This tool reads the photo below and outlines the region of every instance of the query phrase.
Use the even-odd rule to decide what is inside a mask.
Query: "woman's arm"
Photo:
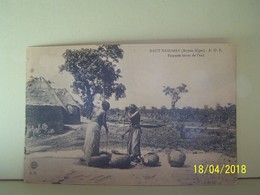
[[[137,110],[136,112],[132,114],[129,112],[128,111],[128,115],[130,119],[134,117],[139,111]]]
[[[122,140],[126,134],[129,133],[130,129],[128,129],[125,133],[121,135]]]

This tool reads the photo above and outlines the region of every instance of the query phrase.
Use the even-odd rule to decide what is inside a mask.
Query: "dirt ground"
[[[25,162],[24,177],[26,182],[41,183],[66,184],[114,185],[203,185],[230,184],[236,181],[236,174],[225,174],[225,170],[220,174],[216,173],[210,174],[208,171],[201,174],[195,173],[194,166],[202,165],[205,167],[208,165],[228,165],[236,164],[236,157],[229,154],[235,151],[233,145],[228,145],[231,139],[227,138],[225,133],[223,136],[213,135],[208,135],[208,133],[199,133],[195,132],[196,136],[186,140],[179,140],[178,135],[175,135],[176,131],[168,127],[162,127],[158,129],[143,129],[141,153],[144,155],[149,152],[153,152],[157,153],[160,159],[160,166],[154,167],[147,167],[141,164],[138,164],[127,169],[107,168],[100,168],[88,167],[82,164],[79,159],[84,154],[81,150],[85,137],[87,121],[82,120],[81,124],[67,126],[67,131],[61,134],[48,136],[42,136],[26,138],[25,147]],[[106,147],[106,138],[104,128],[101,132],[100,151],[104,151],[111,152],[112,149],[126,154],[126,139],[122,144],[120,136],[127,128],[122,124],[109,123],[109,142]],[[181,145],[178,146],[183,150],[186,155],[186,160],[184,166],[179,168],[170,166],[168,162],[168,154],[171,150],[168,146],[171,142],[175,143],[188,144],[185,151]],[[205,150],[195,149],[193,145],[198,146],[203,145],[208,148],[215,144],[221,150]],[[215,142],[209,141],[211,138],[228,141]],[[153,141],[157,147],[151,147]],[[210,142],[205,145],[205,141]],[[173,144],[171,148],[176,148]]]
[[[204,185],[227,184],[234,183],[236,180],[236,175],[223,173],[221,174],[213,173],[215,174],[206,173],[204,174],[194,173],[194,165],[211,165],[236,164],[236,159],[220,153],[199,151],[185,151],[186,157],[185,165],[179,168],[169,166],[167,159],[167,151],[158,149],[154,150],[150,148],[142,148],[142,154],[144,154],[152,151],[157,153],[160,158],[160,166],[154,167],[148,167],[138,164],[128,169],[106,168],[100,168],[88,167],[80,163],[79,159],[82,155],[82,151],[78,149],[76,150],[66,150],[43,152],[36,152],[26,155],[25,162],[25,182],[63,184],[82,184],[105,185]],[[120,151],[123,149],[117,148],[108,148],[107,150],[117,149]],[[104,150],[106,148],[100,148]]]

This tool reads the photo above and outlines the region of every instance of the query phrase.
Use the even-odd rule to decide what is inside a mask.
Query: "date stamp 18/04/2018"
[[[246,165],[242,165],[228,164],[218,165],[208,164],[204,165],[202,164],[198,164],[200,165],[195,165],[193,166],[195,175],[196,174],[228,174],[226,175],[233,174],[246,174],[247,170],[247,169]]]

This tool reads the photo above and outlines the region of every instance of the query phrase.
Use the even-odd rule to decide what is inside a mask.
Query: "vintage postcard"
[[[36,183],[105,185],[207,185],[230,184],[236,182],[237,174],[246,168],[236,164],[236,77],[235,48],[229,44],[192,44],[119,44],[31,47],[27,51],[26,104],[25,153],[24,172],[24,181]]]

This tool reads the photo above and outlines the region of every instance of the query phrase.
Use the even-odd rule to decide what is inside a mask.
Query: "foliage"
[[[175,106],[177,102],[181,97],[180,96],[181,93],[186,93],[189,91],[186,89],[187,85],[185,84],[181,84],[181,85],[175,88],[169,87],[170,86],[165,87],[164,85],[163,93],[164,91],[165,95],[169,95],[171,98],[171,103],[172,109],[175,109]]]
[[[41,124],[43,125],[40,124],[39,123],[37,127],[36,127],[28,125],[27,124],[26,131],[26,137],[30,138],[31,137],[36,137],[50,135],[56,134],[55,133],[54,129],[50,129],[46,123]]]
[[[73,91],[77,94],[79,94],[84,103],[84,106],[90,108],[90,112],[86,113],[89,115],[93,108],[93,102],[95,94],[101,94],[104,99],[109,99],[114,93],[116,101],[117,100],[125,97],[125,93],[126,87],[121,83],[117,82],[120,77],[121,70],[115,67],[119,60],[123,58],[123,50],[117,45],[100,45],[96,49],[90,48],[83,48],[79,50],[73,50],[67,49],[63,55],[65,59],[65,63],[60,66],[60,71],[66,71],[72,74],[74,78],[73,85],[72,83]]]
[[[177,108],[175,110],[169,109],[163,106],[160,109],[156,108],[152,108],[150,109],[141,107],[140,111],[143,121],[150,123],[157,123],[162,124],[162,123],[166,124],[174,122],[181,122],[190,123],[191,127],[196,123],[199,125],[220,126],[227,127],[227,128],[236,126],[236,105],[229,103],[225,106],[221,106],[219,103],[215,108],[208,107],[206,104],[203,108],[199,108],[185,107],[181,109]],[[108,116],[108,120],[115,122],[120,122],[123,117],[124,111],[119,109],[110,109]]]

